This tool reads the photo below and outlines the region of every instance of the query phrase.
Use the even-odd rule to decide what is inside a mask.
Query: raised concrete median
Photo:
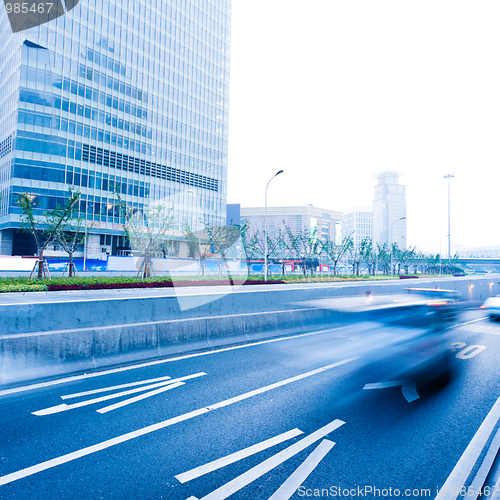
[[[37,294],[37,302],[0,303],[0,384],[5,385],[80,371],[87,371],[102,367],[245,342],[257,339],[325,328],[338,323],[339,318],[334,312],[309,308],[302,308],[294,303],[307,300],[343,296],[405,292],[410,286],[458,290],[467,304],[478,304],[489,296],[499,294],[498,277],[484,276],[433,280],[421,279],[384,282],[351,282],[311,285],[259,286],[233,288],[225,287],[201,291],[183,289],[178,296],[170,292],[163,295],[148,296],[145,290],[135,296],[115,297],[103,292],[98,299],[81,293],[49,292],[42,296]]]

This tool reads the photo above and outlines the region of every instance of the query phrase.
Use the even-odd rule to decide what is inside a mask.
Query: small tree
[[[304,278],[307,274],[308,262],[311,269],[311,274],[314,274],[314,266],[315,260],[322,250],[322,244],[317,237],[317,231],[315,227],[312,232],[308,230],[301,232],[295,236],[293,234],[291,230],[288,226],[285,226],[285,230],[287,237],[289,250],[295,254],[297,258],[303,261],[303,270]]]
[[[281,261],[282,275],[285,276],[285,261],[289,255],[289,249],[286,240],[287,236],[286,232],[283,228],[279,227],[277,230],[274,240],[274,248],[273,252],[276,257]]]
[[[245,258],[247,270],[247,274],[250,275],[251,271],[251,261],[256,258],[259,253],[259,248],[257,240],[255,234],[249,234],[250,224],[249,220],[245,220],[243,224],[232,223],[239,230],[241,238],[242,246],[242,252]]]
[[[200,267],[198,273],[205,277],[205,260],[211,253],[210,239],[206,228],[198,231],[193,231],[190,226],[186,223],[184,223],[183,228],[184,233],[187,239],[190,246],[194,251],[196,258],[199,258],[200,262]]]
[[[240,236],[240,230],[235,226],[210,226],[206,225],[207,232],[212,246],[216,253],[220,255],[219,270],[219,279],[222,279],[222,266],[224,265],[231,284],[233,284],[226,258],[227,252],[234,244]]]
[[[342,238],[340,245],[337,245],[335,242],[328,239],[324,242],[322,246],[322,250],[329,258],[332,262],[333,266],[333,272],[334,276],[337,276],[337,268],[339,263],[341,259],[346,253],[353,245],[352,235],[350,236]]]
[[[59,206],[48,213],[49,226],[55,227],[57,221],[61,219],[63,213],[67,212],[67,217],[59,226],[56,232],[56,239],[58,242],[69,255],[69,277],[72,277],[75,269],[73,262],[73,255],[79,246],[83,244],[88,234],[88,228],[86,218],[81,217],[78,211],[78,202],[74,203],[70,206],[69,205],[72,201],[73,195],[78,195],[78,200],[80,196],[80,192],[70,187],[69,192],[69,198],[67,199],[64,207]]]
[[[149,206],[145,208],[134,210],[126,205],[126,204],[117,193],[118,204],[124,216],[125,222],[124,229],[132,247],[138,250],[143,258],[143,262],[139,271],[138,275],[142,273],[142,279],[149,278],[153,273],[152,259],[155,252],[159,251],[167,238],[167,233],[174,226],[173,204],[168,208],[163,205]]]
[[[387,276],[390,272],[390,264],[391,258],[389,249],[387,243],[384,242],[383,245],[377,244],[377,261],[383,272]]]
[[[79,202],[80,192],[74,192],[70,189],[69,196],[65,204],[65,207],[56,214],[45,212],[43,216],[43,222],[40,221],[40,217],[34,215],[34,211],[36,208],[34,201],[36,197],[28,193],[20,193],[18,199],[18,204],[22,211],[21,220],[21,228],[25,231],[30,233],[34,238],[36,243],[38,256],[38,279],[43,279],[44,263],[44,252],[51,243],[55,240],[60,229],[64,224],[70,215],[74,205]]]
[[[360,252],[362,260],[367,264],[368,268],[368,275],[375,275],[376,258],[376,254],[374,251],[373,239],[366,237],[361,241],[360,248]]]

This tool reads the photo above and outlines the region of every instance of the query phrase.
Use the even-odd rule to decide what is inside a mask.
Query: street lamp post
[[[400,217],[402,218],[398,219],[392,223],[390,231],[390,236],[389,240],[391,251],[391,278],[393,275],[393,252],[392,233],[393,225],[400,221],[406,219],[406,217]]]
[[[454,177],[454,175],[450,174],[448,174],[443,177],[448,180],[448,236],[448,257],[451,262],[451,239],[450,218],[450,179]]]
[[[265,232],[264,236],[265,250],[265,270],[264,268],[265,276],[265,281],[267,281],[268,275],[268,260],[267,256],[268,252],[268,246],[267,235],[268,231],[267,220],[267,190],[270,183],[276,176],[284,172],[282,171],[284,170],[280,170],[269,180],[266,186],[265,195]]]
[[[446,235],[440,238],[439,255],[439,261],[440,271],[440,275],[442,274],[441,257],[441,243],[443,239],[449,236],[449,234]]]

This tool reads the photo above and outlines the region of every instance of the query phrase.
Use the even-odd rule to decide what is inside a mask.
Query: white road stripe
[[[300,452],[312,444],[325,436],[345,423],[337,419],[318,430],[282,451],[278,453],[217,489],[202,498],[201,500],[224,500],[230,496],[287,460]]]
[[[167,385],[170,385],[170,381],[159,382],[159,383],[128,390],[117,393],[79,402],[69,405],[65,403],[55,406],[33,412],[32,413],[33,415],[40,416],[49,415],[82,407],[125,396]]]
[[[318,446],[296,470],[268,500],[288,500],[316,467],[319,463],[333,447],[335,443],[326,439],[324,439]]]
[[[147,398],[161,393],[178,387],[186,384],[182,382],[177,383],[168,385],[155,390],[114,404],[100,409],[96,410],[97,412],[102,414],[111,411]]]
[[[77,459],[141,436],[195,417],[209,412],[208,408],[202,408],[174,418],[128,433],[76,451],[21,470],[4,476],[0,477],[0,486],[57,466]]]
[[[378,389],[392,387],[401,386],[406,381],[405,379],[401,379],[401,380],[388,381],[384,382],[372,383],[364,384],[366,385],[362,388],[366,390],[369,389]]]
[[[458,330],[477,333],[483,333],[496,335],[500,335],[500,328],[486,325],[465,325],[457,328]]]
[[[500,417],[500,398],[498,398],[459,460],[453,470],[440,490],[440,493],[436,496],[436,500],[455,500],[460,492],[483,450]]]
[[[285,385],[311,376],[325,371],[330,369],[358,359],[356,356],[348,359],[335,363],[295,377],[267,386],[227,400],[215,404],[208,407],[209,410],[214,410],[240,401],[268,391],[275,388],[280,387]]]
[[[200,372],[195,374],[177,378],[173,379],[169,376],[132,383],[119,385],[105,388],[82,392],[69,395],[61,396],[62,399],[66,399],[79,397],[89,395],[105,392],[112,390],[129,387],[135,386],[148,383],[152,383],[157,381],[168,380],[168,383],[173,383],[188,380],[202,376],[207,375],[205,372]]]
[[[101,393],[124,388],[137,386],[171,379],[170,375],[162,377],[146,380],[130,383],[113,386],[77,393],[66,395],[60,396],[63,400]]]
[[[251,446],[229,455],[216,460],[175,476],[179,482],[184,483],[243,459],[247,457],[269,448],[303,433],[303,432],[298,429],[297,428]]]
[[[31,475],[36,473],[76,459],[96,452],[158,430],[198,416],[207,413],[217,407],[224,407],[227,405],[222,402],[220,406],[216,405],[212,407],[205,407],[152,425],[85,448],[47,461],[31,467],[0,477],[0,486]],[[336,367],[355,359],[351,359],[332,364],[322,370]],[[265,389],[270,390],[278,386],[276,383],[262,388],[259,393],[265,392]],[[317,374],[319,370],[315,370],[304,374],[299,378],[303,378]],[[279,385],[283,385],[296,381],[297,377],[282,381]],[[239,400],[247,399],[244,393]],[[255,391],[252,391],[252,395],[255,395]],[[233,397],[231,401],[236,402]]]
[[[189,354],[172,358],[164,359],[113,369],[98,372],[75,376],[34,384],[7,389],[0,391],[1,396],[32,390],[49,387],[56,385],[117,373],[147,367],[199,357],[217,354],[230,351],[252,347],[265,344],[305,337],[342,329],[347,327],[337,327],[291,336],[283,337],[219,349],[197,353]]]

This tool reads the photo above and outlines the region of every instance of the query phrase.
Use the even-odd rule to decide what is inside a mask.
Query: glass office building
[[[33,254],[34,248],[29,236],[19,230],[21,212],[17,205],[17,193],[27,192],[33,195],[38,215],[63,203],[70,184],[81,191],[80,214],[93,223],[88,242],[90,253],[119,253],[125,246],[122,215],[114,202],[116,189],[129,207],[139,209],[152,203],[174,203],[176,221],[174,230],[180,241],[184,221],[196,228],[200,216],[212,225],[225,224],[227,162],[230,20],[230,0],[80,0],[77,6],[64,16],[35,28],[12,34],[4,7],[0,5],[0,191],[0,254]]]

